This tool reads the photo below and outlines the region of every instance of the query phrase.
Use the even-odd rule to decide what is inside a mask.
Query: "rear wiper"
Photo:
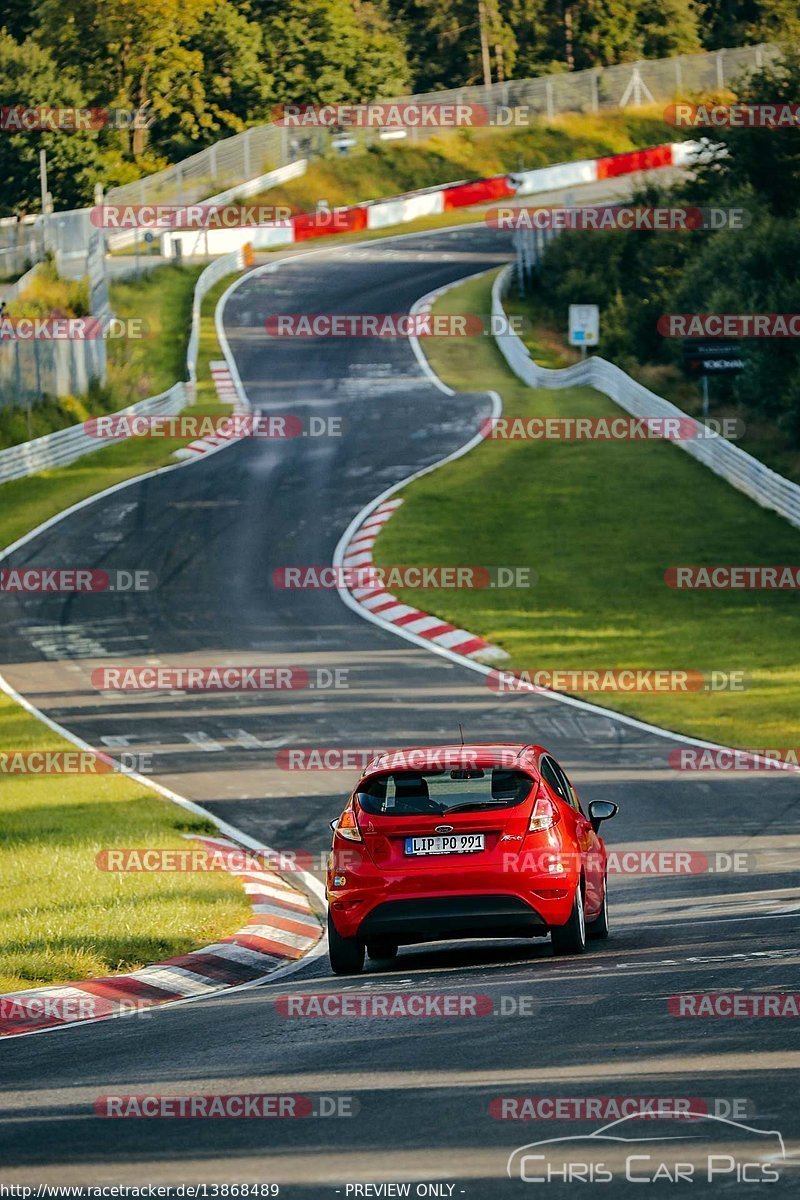
[[[445,811],[448,815],[455,812],[472,810],[491,809],[499,809],[508,807],[507,804],[501,801],[472,801],[448,807]]]

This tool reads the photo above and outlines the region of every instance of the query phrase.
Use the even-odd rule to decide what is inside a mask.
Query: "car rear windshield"
[[[522,803],[528,796],[534,781],[521,771],[488,767],[484,769],[473,768],[389,773],[372,777],[364,783],[357,794],[360,807],[369,814],[402,816],[431,814],[440,815],[461,811],[475,811],[510,808]]]

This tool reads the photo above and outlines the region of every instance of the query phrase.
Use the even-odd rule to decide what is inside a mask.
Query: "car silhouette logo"
[[[444,824],[435,827],[434,832],[444,834],[451,833],[454,828],[452,825]]]
[[[693,1119],[694,1127],[688,1131],[659,1136],[656,1132],[643,1137],[633,1124],[641,1115],[634,1113],[618,1119],[588,1134],[581,1134],[532,1142],[513,1151],[508,1158],[507,1173],[511,1178],[518,1177],[524,1182],[540,1182],[541,1178],[527,1175],[526,1161],[542,1160],[546,1155],[538,1154],[533,1156],[528,1152],[545,1149],[548,1155],[551,1151],[587,1150],[591,1147],[618,1145],[641,1148],[649,1143],[652,1149],[661,1144],[666,1151],[670,1144],[678,1151],[689,1142],[702,1142],[704,1133],[697,1126],[705,1122],[707,1135],[709,1125],[713,1128],[715,1123],[730,1135],[752,1134],[751,1150],[755,1149],[759,1159],[778,1164],[786,1163],[785,1143],[782,1134],[776,1130],[764,1130],[708,1113],[688,1111],[680,1116]],[[675,1114],[656,1112],[649,1117],[671,1117]]]

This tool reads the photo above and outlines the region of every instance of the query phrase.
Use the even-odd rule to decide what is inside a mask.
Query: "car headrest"
[[[491,789],[492,799],[507,801],[516,800],[519,794],[520,786],[519,777],[510,771],[494,769],[492,773]]]
[[[399,801],[415,799],[429,799],[429,790],[427,782],[422,776],[417,777],[402,777],[394,779],[395,789],[395,800]]]

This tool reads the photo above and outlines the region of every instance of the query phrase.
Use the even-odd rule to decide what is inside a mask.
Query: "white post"
[[[43,225],[43,241],[45,252],[48,248],[48,196],[46,150],[42,149],[39,155],[41,202]]]

